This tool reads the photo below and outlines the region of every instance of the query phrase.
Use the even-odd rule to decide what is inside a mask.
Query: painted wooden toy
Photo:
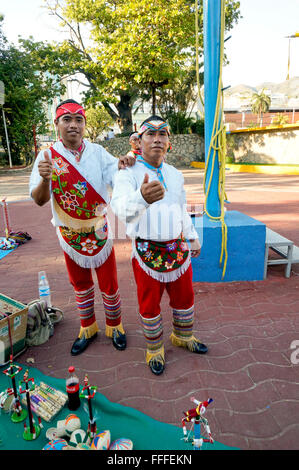
[[[214,400],[211,398],[202,402],[194,398],[196,397],[190,397],[191,401],[197,405],[196,408],[193,408],[185,412],[181,422],[182,422],[184,439],[187,442],[189,442],[189,436],[194,425],[194,436],[192,442],[194,446],[194,450],[200,450],[204,442],[215,443],[211,433],[208,421],[203,415],[209,405]],[[200,427],[202,423],[208,436],[208,439],[201,437],[201,431]],[[188,436],[187,431],[186,423],[192,423],[192,427]]]
[[[75,450],[90,450],[90,446],[88,444],[84,443],[79,443],[75,448]]]
[[[77,429],[73,431],[70,437],[69,444],[75,446],[75,448],[78,444],[85,443],[86,443],[87,438],[87,434],[84,430],[80,429]]]
[[[36,439],[40,434],[40,432],[43,427],[40,416],[37,416],[38,424],[36,423],[33,415],[30,395],[30,391],[34,390],[35,386],[34,379],[29,377],[29,372],[30,371],[26,370],[22,383],[26,386],[23,390],[19,384],[19,391],[20,395],[24,393],[26,396],[27,410],[29,422],[29,428],[24,421],[24,429],[23,438],[28,441]]]
[[[80,419],[77,415],[73,414],[71,414],[67,416],[64,423],[66,432],[70,434],[74,431],[78,429],[80,429],[81,423]]]
[[[63,450],[67,450],[68,446],[68,444],[66,440],[62,439],[55,439],[46,444],[42,450],[56,450],[60,451]]]
[[[9,367],[3,371],[3,374],[10,378],[12,386],[5,391],[6,395],[6,400],[9,397],[13,397],[12,406],[12,410],[11,419],[14,423],[18,423],[26,419],[28,412],[24,409],[22,409],[21,402],[19,396],[16,379],[16,376],[22,371],[22,367],[18,365],[13,363],[13,355],[11,355],[10,360]],[[6,401],[4,398],[1,404],[1,407],[5,405]],[[8,322],[9,334],[10,332],[10,322]]]
[[[89,442],[92,442],[96,435],[97,429],[96,421],[93,413],[92,404],[92,399],[94,398],[97,388],[97,386],[91,386],[89,383],[88,375],[86,373],[84,380],[84,387],[82,388],[82,392],[79,394],[80,398],[84,398],[87,400],[88,406],[89,419],[87,433],[89,437]]]
[[[110,431],[108,430],[106,430],[102,432],[97,434],[96,435],[93,440],[91,444],[90,449],[95,450],[108,450],[110,445],[111,438]]]
[[[46,438],[50,441],[51,441],[63,436],[59,436],[59,434],[57,428],[51,427],[46,430]]]
[[[120,438],[115,440],[110,444],[109,449],[110,450],[132,450],[133,448],[133,443],[130,439],[126,438]]]
[[[74,430],[80,429],[81,425],[81,423],[80,419],[77,415],[73,414],[70,414],[64,419],[57,422],[56,435],[57,437],[70,436]]]

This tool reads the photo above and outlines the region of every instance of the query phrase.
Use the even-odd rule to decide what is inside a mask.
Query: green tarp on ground
[[[191,443],[187,443],[182,440],[182,428],[158,421],[135,409],[111,402],[102,394],[97,392],[92,402],[92,406],[96,419],[98,432],[110,430],[112,441],[119,438],[125,437],[133,440],[133,450],[181,450],[190,451],[193,447]],[[48,442],[46,435],[46,430],[51,427],[56,427],[57,421],[65,418],[72,412],[65,406],[50,422],[42,421],[44,427],[36,440],[26,442],[23,438],[24,422],[16,424],[11,421],[9,414],[2,412],[0,416],[0,450],[41,450]],[[17,385],[22,380],[25,370],[29,369],[29,377],[33,377],[37,386],[42,381],[65,393],[65,380],[46,376],[37,369],[19,364],[23,369],[16,378]],[[85,399],[82,399],[80,408],[74,412],[81,419],[81,429],[87,431],[88,419],[88,413],[82,403]],[[3,372],[7,367],[0,367],[0,392],[11,386],[10,380]],[[215,441],[215,444],[204,443],[202,449],[213,450],[231,450],[235,449]]]

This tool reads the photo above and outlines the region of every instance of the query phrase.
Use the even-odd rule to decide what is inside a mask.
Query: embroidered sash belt
[[[184,237],[182,235],[180,238],[165,242],[157,242],[150,240],[145,240],[138,237],[135,241],[135,245],[136,251],[142,262],[147,268],[160,273],[169,273],[181,268],[189,256],[189,248]]]

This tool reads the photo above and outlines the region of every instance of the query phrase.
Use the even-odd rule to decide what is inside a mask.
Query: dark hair
[[[68,99],[64,101],[63,101],[57,105],[56,110],[57,113],[57,109],[61,106],[65,104],[70,103],[76,104],[80,106],[80,104],[76,101],[72,99]]]
[[[147,122],[154,121],[152,120],[157,121],[155,120],[165,122],[165,118],[164,120],[162,117],[155,115],[153,115],[151,116],[142,122],[141,126],[139,127],[141,127]]]

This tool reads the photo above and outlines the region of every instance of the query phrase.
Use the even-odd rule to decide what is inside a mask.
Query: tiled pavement
[[[45,345],[30,348],[17,359],[24,364],[30,358],[43,373],[57,377],[65,377],[70,364],[75,365],[81,380],[87,371],[91,380],[109,400],[138,409],[158,420],[180,426],[182,411],[192,407],[190,396],[203,400],[211,396],[214,400],[207,413],[213,435],[217,441],[246,450],[257,449],[299,449],[299,364],[292,364],[290,344],[295,340],[299,341],[299,265],[294,265],[290,280],[284,277],[283,266],[274,266],[269,270],[267,280],[256,282],[213,283],[194,283],[197,316],[195,327],[198,336],[210,347],[207,356],[197,356],[185,350],[173,347],[170,342],[171,318],[167,297],[163,298],[164,333],[167,363],[165,373],[159,377],[154,376],[145,364],[143,336],[139,322],[135,288],[130,262],[130,241],[118,239],[115,244],[124,323],[127,332],[128,346],[124,352],[116,351],[102,332],[98,338],[83,355],[74,358],[69,355],[70,347],[79,330],[73,294],[67,278],[62,255],[50,219],[50,207],[39,208],[22,196],[22,188],[18,188],[18,196],[14,195],[11,185],[18,184],[18,177],[14,175],[10,185],[3,187],[8,177],[0,174],[0,196],[7,194],[9,201],[18,201],[8,205],[13,230],[23,230],[30,233],[33,239],[0,261],[0,292],[25,303],[37,297],[37,272],[46,270],[51,286],[53,303],[65,311],[65,320],[56,326],[54,335]],[[227,176],[228,209],[238,210],[262,221],[271,228],[290,238],[299,246],[299,177],[273,177],[233,174]],[[189,202],[202,202],[202,172],[190,169],[184,171]],[[97,316],[100,327],[104,329],[102,301],[97,294]],[[3,221],[1,217],[0,229],[3,236]],[[25,187],[28,182],[23,174]]]

